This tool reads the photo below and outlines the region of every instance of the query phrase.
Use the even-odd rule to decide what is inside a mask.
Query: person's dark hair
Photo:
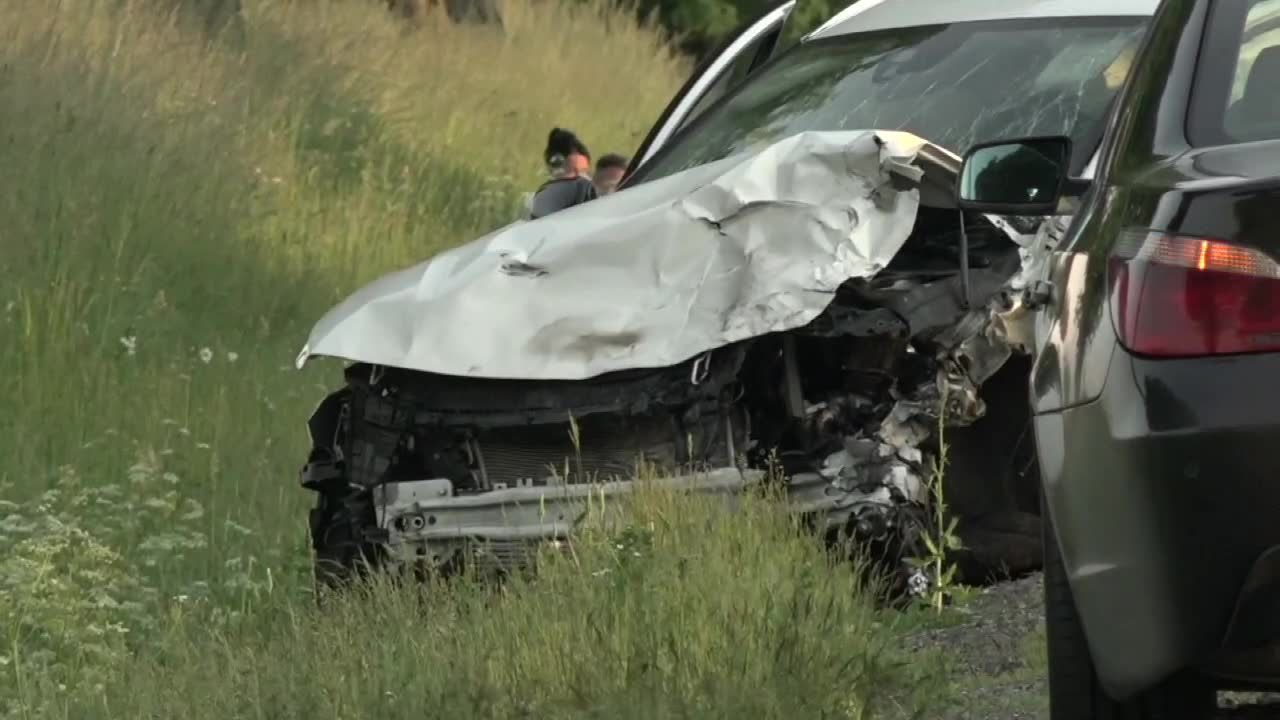
[[[556,127],[551,130],[544,153],[544,159],[548,165],[556,165],[563,162],[570,154],[580,154],[590,159],[590,151],[573,132]]]
[[[621,169],[625,171],[629,164],[628,160],[621,155],[612,153],[602,156],[598,161],[596,167],[596,171],[614,168]]]

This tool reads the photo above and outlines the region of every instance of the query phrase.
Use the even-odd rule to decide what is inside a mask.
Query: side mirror
[[[963,209],[999,215],[1055,215],[1060,197],[1066,185],[1069,160],[1071,156],[1071,140],[1066,137],[1047,137],[995,142],[974,146],[965,156],[957,185],[957,205]]]

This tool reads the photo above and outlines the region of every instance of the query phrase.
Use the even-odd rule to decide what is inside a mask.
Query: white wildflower
[[[911,596],[923,596],[928,592],[932,583],[929,577],[921,571],[917,570],[908,578],[908,591]]]
[[[175,426],[179,424],[176,420],[169,418],[164,418],[161,422],[162,425],[171,426]]]
[[[89,569],[85,570],[81,570],[74,575],[95,585],[101,584],[107,581],[107,575],[100,570],[94,569]]]
[[[31,534],[37,530],[39,526],[36,522],[27,520],[23,518],[16,513],[6,515],[3,519],[0,519],[0,533],[6,534],[23,535]]]
[[[154,535],[146,538],[136,546],[137,550],[144,553],[168,553],[176,549],[172,535]],[[153,559],[150,564],[155,564]]]
[[[232,520],[229,519],[224,522],[225,527],[242,535],[249,535],[254,534],[252,530],[244,526],[239,524]],[[236,562],[239,562],[239,558],[235,558]]]
[[[165,472],[162,477],[162,479],[171,484],[175,485],[179,483],[179,476],[172,472]]]
[[[214,356],[213,350],[207,347],[204,347],[199,350],[199,359],[205,364],[209,364],[212,360]]]
[[[186,436],[190,436],[191,432],[188,427],[183,427],[178,429],[179,434]]]
[[[233,363],[237,362],[239,357],[238,353],[232,351],[228,351],[226,355],[228,362]]]
[[[44,665],[52,662],[56,660],[56,656],[51,650],[44,648],[28,654],[25,656],[33,663],[39,665]]]
[[[201,442],[197,442],[195,446],[199,449],[207,450],[211,449],[211,445],[209,443]]]
[[[6,655],[0,655],[0,667],[4,667],[9,665],[12,661],[10,657]]]
[[[137,340],[136,335],[121,336],[119,339],[120,344],[125,348],[127,356],[133,356],[136,354],[137,344]]]

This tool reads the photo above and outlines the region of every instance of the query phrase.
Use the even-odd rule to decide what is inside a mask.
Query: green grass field
[[[233,49],[156,14],[154,0],[7,0],[0,4],[0,663],[0,718],[849,717],[908,715],[924,700],[918,680],[931,671],[895,661],[890,623],[869,608],[849,566],[830,564],[820,548],[759,500],[733,516],[715,506],[665,496],[641,501],[626,524],[583,537],[576,562],[549,560],[536,577],[499,591],[468,582],[428,590],[376,587],[318,611],[310,594],[306,510],[312,499],[295,481],[306,447],[304,421],[318,400],[340,380],[337,364],[320,362],[299,373],[291,365],[312,324],[326,309],[366,281],[506,223],[539,177],[541,144],[555,123],[578,130],[596,153],[632,150],[690,67],[624,12],[566,9],[553,2],[508,2],[505,29],[455,28],[432,21],[410,34],[370,2],[247,2],[245,44]]]

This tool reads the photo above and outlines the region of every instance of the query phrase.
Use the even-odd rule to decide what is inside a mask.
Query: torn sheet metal
[[[922,454],[917,447],[892,445],[878,432],[874,437],[845,438],[845,448],[825,458],[819,473],[831,483],[830,493],[847,513],[857,536],[868,541],[884,540],[892,533],[911,535],[918,529],[910,526],[902,512],[927,505],[928,501]]]
[[[981,417],[985,410],[977,391],[978,386],[956,361],[940,364],[935,380],[897,397],[891,409],[874,432],[845,437],[842,449],[825,458],[819,473],[829,480],[841,506],[848,509],[861,537],[880,541],[893,532],[908,543],[921,529],[917,510],[929,506],[928,469],[922,447],[935,437],[940,421],[947,426],[966,426]]]
[[[860,430],[844,438],[843,448],[825,458],[820,473],[831,482],[832,492],[840,497],[840,507],[846,509],[859,537],[882,542],[894,536],[905,547],[911,547],[925,528],[926,508],[932,503],[928,481],[930,470],[924,449],[937,440],[940,427],[967,427],[986,415],[986,406],[979,393],[979,387],[1005,364],[1013,352],[1003,315],[998,312],[1002,301],[997,296],[988,307],[975,309],[934,339],[937,344],[936,371],[931,380],[893,393],[893,405],[873,431]]]
[[[920,180],[929,166],[950,177],[954,168],[936,169],[936,158],[953,165],[954,155],[905,132],[805,132],[764,148],[659,179],[531,222],[519,223],[372,283],[329,312],[315,327],[297,362],[300,368],[313,354],[448,375],[514,379],[577,380],[626,369],[667,367],[727,344],[808,324],[828,306],[837,287],[851,278],[874,276],[894,257],[912,230],[920,200]]]

